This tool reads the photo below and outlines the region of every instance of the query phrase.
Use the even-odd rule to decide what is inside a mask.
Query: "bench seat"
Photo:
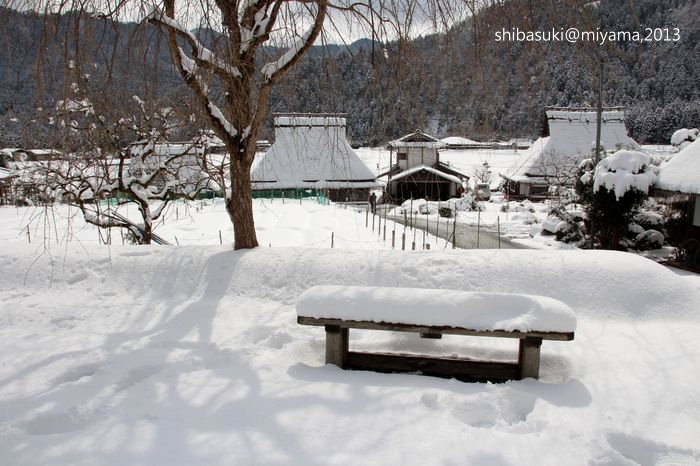
[[[372,370],[383,372],[419,372],[431,375],[464,379],[505,380],[539,376],[540,347],[543,340],[569,341],[574,339],[576,320],[574,313],[566,304],[548,297],[519,294],[468,292],[452,290],[335,286],[316,286],[301,295],[297,303],[298,324],[322,326],[326,329],[326,362],[345,368]],[[395,354],[349,352],[348,345],[350,328],[356,329],[413,332],[429,338],[440,338],[442,334],[512,338],[519,339],[518,361],[513,363]]]

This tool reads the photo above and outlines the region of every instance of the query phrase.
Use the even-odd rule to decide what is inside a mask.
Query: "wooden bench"
[[[303,325],[324,326],[326,334],[326,348],[325,361],[341,368],[390,372],[417,372],[428,375],[466,380],[487,380],[500,381],[539,376],[540,348],[543,340],[569,341],[574,339],[576,320],[570,308],[563,303],[546,297],[529,295],[496,293],[478,293],[449,290],[330,286],[320,286],[309,289],[300,297],[297,305],[298,323]],[[444,334],[510,338],[519,340],[518,358],[516,362],[500,362],[429,356],[349,351],[349,332],[350,328],[357,329],[418,333],[424,338],[440,338]]]

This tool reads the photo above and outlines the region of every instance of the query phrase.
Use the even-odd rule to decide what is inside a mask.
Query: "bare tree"
[[[334,28],[339,16],[330,14],[336,12],[362,24],[370,37],[393,35],[400,43],[410,36],[416,17],[435,19],[438,15],[445,21],[432,21],[436,26],[452,19],[446,12],[453,13],[458,9],[438,2],[433,5],[412,0],[373,3],[324,0],[249,0],[243,1],[217,0],[201,2],[202,9],[217,32],[206,44],[183,25],[187,19],[187,2],[164,0],[162,6],[154,8],[147,16],[148,21],[164,27],[173,62],[217,135],[226,145],[230,155],[229,166],[230,190],[226,194],[226,206],[235,231],[235,249],[252,248],[258,245],[254,226],[250,170],[255,156],[256,140],[266,114],[271,91],[275,84],[302,59],[322,33],[326,20]],[[216,100],[216,87],[224,98]],[[271,47],[280,44],[284,47]]]
[[[46,187],[46,198],[74,203],[81,209],[86,222],[102,228],[123,228],[129,231],[138,244],[151,244],[154,226],[172,200],[179,198],[193,199],[210,182],[199,166],[202,149],[197,143],[172,145],[167,143],[167,134],[179,123],[173,122],[172,109],[148,110],[145,102],[134,95],[133,100],[138,113],[120,116],[101,113],[88,99],[59,101],[57,123],[79,138],[81,149],[61,160],[49,162],[35,173],[43,179]],[[111,208],[101,212],[99,202],[106,199],[116,207],[132,204],[136,206],[141,217],[141,223],[134,223]],[[123,148],[122,141],[129,133],[135,141]]]
[[[365,2],[354,2],[346,0],[203,0],[197,3],[190,0],[159,0],[153,3],[143,0],[109,2],[68,0],[57,2],[49,1],[46,11],[69,11],[76,19],[83,12],[111,20],[144,18],[164,31],[172,61],[207,123],[226,146],[230,157],[227,163],[226,206],[235,231],[235,249],[252,248],[258,245],[254,224],[250,172],[255,154],[256,141],[264,122],[272,89],[304,57],[326,29],[336,31],[337,38],[354,37],[369,37],[377,41],[393,42],[391,55],[384,54],[387,61],[395,64],[397,82],[417,72],[412,66],[405,64],[403,58],[411,46],[411,38],[432,31],[445,31],[456,23],[489,7],[501,7],[505,2],[498,0],[380,0]],[[75,20],[75,39],[69,43],[78,49],[80,36],[90,22]],[[477,42],[488,42],[492,40],[485,25],[475,24]],[[482,52],[475,48],[475,55]]]

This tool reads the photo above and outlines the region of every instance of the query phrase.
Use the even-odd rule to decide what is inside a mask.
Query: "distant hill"
[[[666,143],[675,128],[700,126],[700,3],[693,0],[637,0],[633,2],[605,0],[575,10],[555,2],[559,11],[534,10],[528,0],[515,0],[482,11],[473,19],[451,29],[448,33],[418,38],[410,42],[381,44],[364,39],[347,46],[336,45],[316,46],[275,91],[271,99],[271,111],[322,112],[338,111],[348,113],[349,133],[354,142],[375,145],[420,127],[439,136],[461,135],[476,139],[537,136],[542,125],[543,107],[594,105],[597,64],[590,50],[600,50],[605,57],[604,105],[626,105],[628,128],[634,138],[643,143]],[[62,63],[64,40],[68,22],[65,16],[48,18],[0,8],[0,145],[10,145],[24,137],[41,138],[41,131],[23,129],[12,119],[25,120],[39,107],[52,105],[70,82],[63,77],[74,72]],[[150,98],[186,100],[187,92],[172,66],[164,41],[158,44],[156,31],[148,25],[120,24],[115,27],[96,19],[83,23],[94,42],[94,54],[89,44],[83,47],[80,73],[94,73],[96,78],[113,83],[115,94],[137,93]],[[603,31],[641,31],[645,28],[678,28],[682,37],[679,42],[610,43],[601,48],[588,44],[495,42],[493,32],[523,25],[538,30],[575,24],[585,15]]]

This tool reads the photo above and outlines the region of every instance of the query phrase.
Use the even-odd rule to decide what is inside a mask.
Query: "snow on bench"
[[[367,369],[385,372],[421,372],[427,374],[472,379],[516,379],[539,376],[539,354],[542,340],[573,340],[576,327],[576,317],[569,306],[552,298],[534,295],[429,289],[366,287],[348,286],[316,286],[303,293],[297,301],[298,324],[326,326],[326,362],[345,368]],[[444,334],[516,338],[520,341],[518,363],[509,363],[415,356],[349,352],[348,347],[349,328],[411,332],[416,332],[427,338],[439,338]]]

